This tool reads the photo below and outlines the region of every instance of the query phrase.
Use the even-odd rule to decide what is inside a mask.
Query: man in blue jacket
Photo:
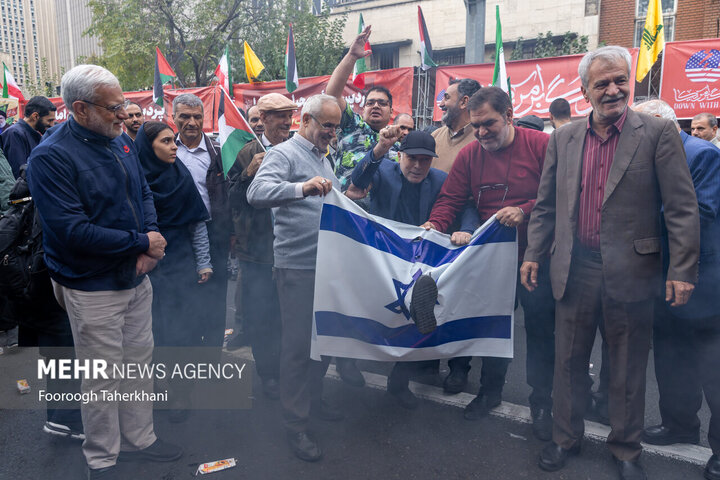
[[[660,297],[656,302],[653,334],[655,369],[659,390],[659,404],[662,423],[645,429],[643,439],[647,443],[657,445],[699,442],[700,423],[697,413],[701,407],[704,394],[711,412],[708,441],[713,453],[706,466],[704,474],[707,480],[720,480],[720,371],[717,367],[720,363],[720,313],[717,308],[720,295],[720,151],[709,142],[686,134],[678,126],[692,177],[700,214],[700,249],[699,274],[696,288],[687,304],[679,307],[671,307]],[[634,106],[635,110],[661,117],[677,122],[673,109],[662,100],[653,100]],[[664,251],[667,252],[667,230],[663,228]]]
[[[377,145],[373,147],[357,165],[351,176],[351,184],[346,195],[353,199],[363,198],[369,192],[370,202],[369,213],[410,225],[421,225],[428,220],[434,203],[447,176],[445,172],[431,167],[432,160],[437,157],[435,150],[435,139],[429,134],[423,131],[412,131],[405,134],[399,126],[389,126],[380,130]],[[425,362],[397,362],[388,378],[387,392],[404,408],[413,409],[418,406],[418,400],[409,389],[409,379],[416,366]],[[467,209],[461,230],[473,231],[480,221],[475,209]],[[390,160],[386,154],[399,138],[403,137],[398,162]],[[382,156],[375,158],[375,152],[379,152]]]
[[[146,275],[164,255],[165,240],[158,231],[151,192],[146,182],[132,141],[122,130],[123,120],[127,118],[123,93],[116,77],[104,68],[93,65],[80,65],[67,72],[61,80],[62,99],[73,117],[53,131],[52,135],[34,149],[28,162],[28,181],[42,225],[46,261],[58,303],[68,312],[79,362],[101,360],[108,362],[110,375],[82,375],[82,393],[98,395],[81,408],[86,438],[83,447],[91,479],[120,478],[115,466],[117,458],[173,461],[182,455],[181,448],[157,440],[153,428],[152,402],[109,401],[102,392],[153,392],[153,378],[134,380],[117,378],[112,373],[112,365],[126,363],[143,365],[151,362],[153,347],[151,320],[152,288]]]
[[[9,127],[2,132],[2,144],[5,155],[12,168],[13,174],[16,179],[20,176],[20,166],[26,164],[31,152],[37,145],[46,131],[55,124],[55,113],[57,109],[53,103],[44,96],[33,96],[24,107],[24,118]]]

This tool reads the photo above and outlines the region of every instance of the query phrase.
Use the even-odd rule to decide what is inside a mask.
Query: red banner
[[[670,42],[665,45],[663,60],[660,95],[661,99],[667,102],[675,111],[677,118],[691,118],[700,112],[709,112],[716,116],[720,115],[720,38],[707,39],[679,42]]]
[[[549,105],[557,98],[565,98],[570,103],[572,117],[586,116],[593,108],[584,99],[580,90],[581,83],[578,73],[578,66],[583,54],[566,56],[506,62],[506,67],[511,83],[514,114],[517,118],[532,114],[549,119]],[[435,104],[433,119],[438,122],[443,116],[439,106],[451,78],[469,78],[477,80],[483,86],[491,86],[494,64],[483,64],[441,67],[437,69],[436,79]],[[631,78],[634,79],[638,48],[630,49],[632,64]],[[630,99],[634,97],[634,82],[631,82]]]
[[[216,119],[216,115],[217,107],[214,100],[214,95],[216,87],[203,87],[199,88],[177,89],[166,89],[164,93],[167,116],[162,108],[153,102],[153,95],[151,90],[145,91],[123,92],[126,99],[138,104],[142,108],[146,121],[162,121],[166,123],[176,130],[172,117],[172,102],[174,98],[183,93],[192,93],[196,95],[203,101],[205,118],[203,130],[208,133],[217,130]],[[56,97],[48,99],[57,107],[56,120],[59,123],[68,119],[68,112],[61,97]],[[21,102],[22,109],[27,102]]]
[[[283,94],[289,98],[301,108],[307,98],[316,94],[324,93],[330,76],[299,78],[299,87],[292,93],[287,92],[284,81],[277,81],[252,84],[233,84],[234,99],[236,104],[245,111],[257,103],[258,99],[263,95],[274,92]],[[393,117],[401,113],[412,114],[413,69],[409,67],[369,72],[365,73],[366,90],[375,85],[380,85],[389,89],[393,98]],[[348,81],[343,92],[346,100],[352,107],[355,112],[361,113],[365,102],[365,97],[364,93]],[[293,119],[293,129],[299,128],[300,112],[298,111]]]

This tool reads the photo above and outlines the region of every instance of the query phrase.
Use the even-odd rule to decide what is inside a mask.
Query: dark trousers
[[[331,357],[323,357],[321,362],[310,360],[315,274],[315,270],[283,269],[278,267],[275,271],[282,323],[280,366],[280,399],[286,428],[290,433],[302,432],[306,430],[309,417],[311,403],[321,400],[323,381]]]
[[[210,243],[210,253],[213,266],[213,274],[207,283],[197,285],[199,293],[199,303],[203,316],[204,331],[203,338],[203,345],[207,347],[217,347],[218,360],[223,345],[227,311],[227,293],[228,275],[226,265],[229,254],[229,232],[218,223],[214,221],[209,221],[207,226]]]
[[[720,316],[701,319],[685,319],[677,317],[663,299],[658,299],[655,309],[654,346],[655,371],[659,389],[659,402],[662,424],[674,432],[681,433],[697,433],[701,427],[697,413],[702,406],[703,391],[711,412],[708,439],[714,454],[720,453],[720,347]]]
[[[63,360],[75,358],[72,334],[69,321],[65,315],[63,320],[56,322],[53,329],[39,329],[24,324],[20,325],[18,335],[18,345],[24,347],[40,346],[40,354],[49,360]],[[46,407],[47,421],[67,426],[76,431],[82,431],[83,429],[79,402],[56,402],[48,401]],[[48,377],[46,388],[49,393],[63,393],[76,394],[80,392],[81,386],[81,379],[64,379]]]
[[[552,293],[549,275],[549,262],[544,262],[540,267],[538,274],[538,285],[534,291],[530,292],[521,285],[518,277],[517,291],[520,302],[523,306],[526,335],[526,373],[527,383],[532,389],[529,399],[531,409],[552,409],[552,392],[555,352],[555,302]]]
[[[554,420],[553,441],[566,450],[581,442],[584,431],[584,416],[590,392],[589,361],[598,325],[603,322],[608,348],[610,374],[609,383],[609,411],[611,430],[607,443],[612,455],[621,460],[635,460],[641,453],[640,442],[644,425],[645,389],[645,376],[651,337],[653,305],[652,299],[629,303],[620,302],[608,297],[603,283],[602,260],[578,249],[573,255],[567,287],[564,297],[556,303],[556,343],[553,400],[553,414]]]
[[[479,395],[490,392],[501,392],[504,386],[506,375],[511,359],[498,357],[480,357],[482,360]],[[451,371],[455,371],[462,370],[469,371],[472,357],[457,357],[448,360],[448,365]]]
[[[280,367],[280,347],[281,331],[280,308],[277,290],[273,276],[272,265],[249,262],[241,262],[240,286],[244,301],[235,308],[241,309],[245,327],[245,332],[249,338],[258,374],[262,379],[278,379]]]

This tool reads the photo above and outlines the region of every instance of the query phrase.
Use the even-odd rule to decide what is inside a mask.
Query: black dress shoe
[[[464,409],[464,418],[467,420],[478,420],[488,415],[490,410],[500,405],[501,401],[501,392],[490,392],[486,393],[481,391]]]
[[[342,381],[353,387],[361,387],[365,386],[365,380],[354,359],[342,359],[338,358],[336,361],[337,370],[341,377]]]
[[[343,412],[331,405],[324,400],[320,400],[312,403],[311,408],[310,414],[315,417],[327,421],[339,421],[345,418]]]
[[[419,401],[417,397],[409,390],[409,387],[404,389],[394,390],[388,390],[388,394],[397,401],[399,405],[406,409],[411,410],[416,409],[419,405]]]
[[[668,428],[662,425],[655,425],[645,429],[643,433],[643,442],[653,445],[669,445],[679,443],[699,444],[699,433],[680,433],[672,431]]]
[[[271,400],[275,400],[279,399],[280,394],[279,393],[279,385],[277,380],[273,378],[262,379],[262,388],[264,395],[271,399]]]
[[[647,480],[647,477],[643,469],[638,460],[630,461],[622,461],[614,457],[618,470],[620,480]]]
[[[120,476],[117,469],[116,465],[110,466],[98,469],[92,469],[88,468],[87,480],[120,480]]]
[[[183,456],[183,450],[179,446],[157,439],[154,443],[145,449],[133,451],[121,451],[118,457],[118,461],[142,461],[171,462],[177,460]]]
[[[568,457],[579,454],[580,450],[580,443],[579,443],[567,450],[552,442],[543,449],[540,454],[538,464],[541,469],[552,472],[562,469],[564,467]]]
[[[707,463],[704,472],[704,478],[708,480],[720,480],[720,459],[717,454],[713,454]]]
[[[450,371],[450,372],[443,382],[443,389],[445,394],[456,394],[462,392],[468,384],[468,371],[463,368],[458,368]]]
[[[552,439],[552,417],[550,409],[544,408],[540,408],[532,410],[532,432],[540,441],[548,441]]]
[[[411,317],[421,334],[429,334],[437,328],[437,323],[434,310],[437,301],[438,293],[437,285],[430,275],[423,275],[418,278],[414,285],[411,299],[410,312]]]
[[[289,443],[292,448],[295,455],[302,460],[312,462],[320,460],[323,454],[318,444],[309,436],[304,432],[292,433],[288,432],[287,437]]]

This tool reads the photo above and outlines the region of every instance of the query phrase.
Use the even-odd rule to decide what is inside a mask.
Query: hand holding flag
[[[369,38],[371,31],[371,26],[365,26],[362,14],[360,14],[358,30],[358,36],[350,47],[349,54],[357,59],[354,66],[352,79],[352,83],[357,87],[361,89],[365,87],[364,72],[368,71],[369,69],[366,63],[366,57],[370,56],[372,52],[369,42]]]

